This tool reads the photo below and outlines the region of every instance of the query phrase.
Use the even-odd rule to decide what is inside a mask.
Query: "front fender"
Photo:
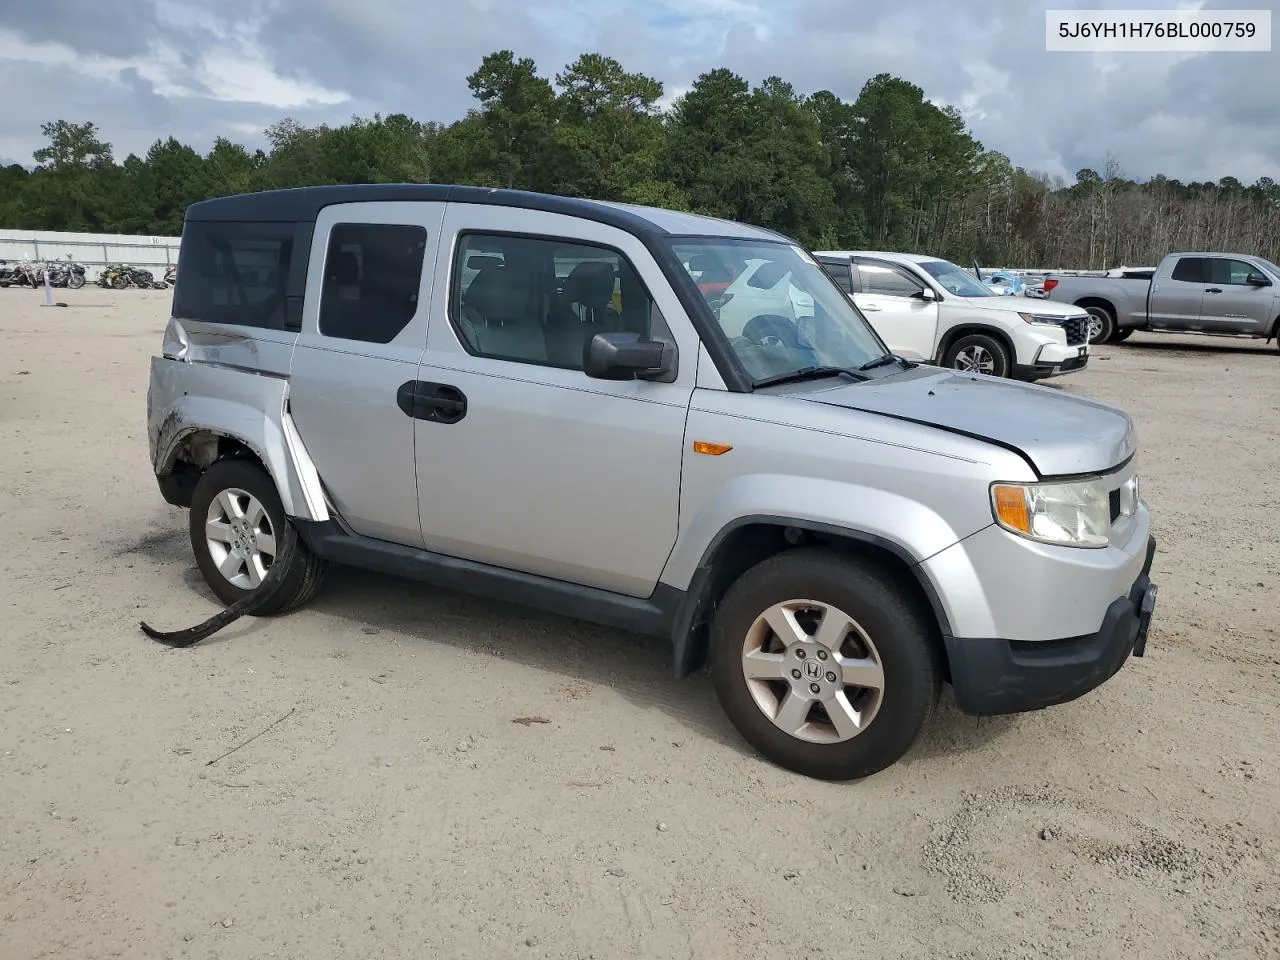
[[[316,522],[330,519],[319,475],[288,412],[288,379],[219,366],[152,357],[148,399],[149,441],[154,472],[158,478],[168,476],[186,440],[201,432],[237,440],[257,456],[274,481],[286,515]]]
[[[758,522],[761,517],[818,529],[839,530],[888,547],[910,564],[920,563],[986,525],[976,520],[972,529],[957,530],[946,519],[918,501],[891,492],[842,481],[783,474],[754,474],[732,478],[718,488],[715,495],[704,498],[700,508],[684,527],[661,577],[664,583],[685,590],[707,552],[727,531],[746,522]]]

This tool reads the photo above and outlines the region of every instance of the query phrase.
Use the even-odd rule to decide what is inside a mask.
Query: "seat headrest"
[[[502,266],[490,266],[481,270],[471,283],[463,296],[463,302],[489,320],[508,322],[523,319],[527,312],[527,294],[517,272]]]
[[[345,286],[360,284],[360,272],[359,261],[354,253],[347,251],[338,253],[332,257],[327,267],[326,278],[330,283]]]
[[[586,261],[576,265],[566,279],[563,289],[563,296],[569,302],[594,307],[601,307],[610,303],[613,295],[615,275],[614,267],[608,263],[600,261]]]

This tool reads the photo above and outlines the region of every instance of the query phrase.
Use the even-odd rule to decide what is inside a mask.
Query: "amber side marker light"
[[[1031,533],[1031,520],[1025,490],[1019,487],[998,485],[993,488],[992,495],[997,516],[1001,523],[1012,529],[1025,533]]]
[[[715,443],[707,441],[694,441],[692,446],[695,453],[703,454],[713,456],[718,456],[728,452],[733,449],[732,445]]]

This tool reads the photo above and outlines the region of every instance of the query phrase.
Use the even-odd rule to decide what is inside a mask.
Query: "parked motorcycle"
[[[49,273],[51,286],[78,289],[84,286],[86,281],[86,271],[83,265],[73,261],[68,256],[66,262],[59,261],[46,263]]]

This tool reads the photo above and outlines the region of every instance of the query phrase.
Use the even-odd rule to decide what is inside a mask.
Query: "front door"
[[[415,387],[427,397],[415,423],[418,486],[423,542],[432,551],[640,597],[650,595],[676,541],[685,422],[696,375],[697,335],[653,260],[638,239],[615,228],[571,217],[495,206],[450,204],[444,222],[445,243],[437,264],[427,348]],[[671,382],[595,380],[582,373],[583,347],[593,332],[632,330],[676,343],[678,368]]]
[[[359,534],[412,546],[421,546],[415,471],[413,421],[401,410],[398,385],[414,380],[425,348],[434,259],[445,205],[425,202],[374,202],[330,206],[322,211],[316,223],[308,276],[323,280],[308,284],[301,330],[292,360],[289,402],[301,439],[317,468],[321,482],[344,520]]]
[[[920,298],[925,285],[902,266],[885,261],[861,257],[853,259],[854,289],[853,300],[892,352],[904,357],[928,362],[934,358],[938,321],[938,305],[936,301],[927,301]]]
[[[1250,333],[1267,331],[1273,318],[1274,287],[1270,285],[1256,285],[1248,283],[1248,276],[1262,273],[1257,267],[1247,261],[1221,257],[1207,257],[1206,285],[1201,307],[1204,329],[1209,332],[1234,333]]]

